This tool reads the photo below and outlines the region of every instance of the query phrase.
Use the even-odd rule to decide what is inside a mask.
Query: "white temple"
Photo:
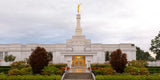
[[[0,66],[3,66],[10,65],[4,61],[4,57],[11,54],[17,57],[15,61],[25,60],[25,58],[29,58],[32,52],[31,49],[35,49],[37,46],[44,47],[47,51],[52,53],[53,55],[53,60],[52,60],[54,64],[59,63],[65,63],[70,64],[68,65],[73,67],[82,66],[87,66],[88,63],[104,63],[105,61],[105,52],[108,51],[109,51],[110,54],[111,52],[116,50],[117,49],[121,49],[123,53],[126,53],[127,55],[127,61],[136,60],[136,47],[133,45],[129,43],[117,44],[107,44],[93,43],[92,44],[90,39],[86,39],[84,35],[82,35],[82,29],[80,25],[80,20],[81,18],[79,13],[75,16],[77,16],[77,25],[75,31],[75,35],[72,36],[72,39],[70,39],[66,40],[66,43],[62,44],[25,44],[27,45],[19,44],[0,44]]]

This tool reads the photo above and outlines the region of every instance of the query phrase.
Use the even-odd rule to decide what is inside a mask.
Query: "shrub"
[[[55,67],[56,66],[50,65],[45,67],[44,66],[44,70],[43,68],[41,74],[45,75],[49,75],[57,73],[55,72],[59,70]]]
[[[49,64],[50,65],[52,65],[56,67],[57,68],[66,67],[68,65],[66,64],[61,63],[59,64],[51,64],[53,63]]]
[[[149,70],[148,72],[147,68],[137,68],[133,66],[129,66],[127,67],[126,67],[124,71],[126,72],[124,73],[129,73],[133,75],[149,75]]]
[[[102,71],[104,75],[113,75],[117,72],[112,68],[106,67],[107,68],[103,68]]]
[[[117,50],[112,52],[110,56],[110,63],[114,70],[116,70],[116,72],[120,73],[124,72],[124,69],[127,63],[127,61],[126,54],[122,53],[123,52],[119,49],[117,49]]]
[[[7,57],[6,55],[4,59],[5,61],[6,62],[13,62],[14,61],[16,57],[12,55],[7,55]]]
[[[63,70],[58,70],[57,72],[56,70],[56,75],[62,75],[63,74]]]
[[[8,70],[9,72],[10,68],[0,68],[0,74],[2,72],[6,74],[8,74]]]
[[[147,68],[150,74],[151,73],[160,73],[160,67],[147,67]]]
[[[32,68],[30,67],[26,68],[22,68],[20,71],[22,75],[32,74]]]
[[[147,61],[141,60],[133,60],[129,62],[128,65],[129,66],[133,66],[138,68],[142,68],[148,65]]]
[[[109,64],[91,64],[91,67],[103,67],[101,68],[107,67],[111,67],[111,65]]]
[[[4,75],[3,71],[2,73],[1,71],[0,75]]]
[[[95,75],[104,75],[104,73],[102,69],[97,69],[99,70],[94,70]]]
[[[20,70],[16,69],[11,69],[13,70],[9,70],[8,75],[21,75],[21,74]]]
[[[11,68],[14,69],[19,69],[19,70],[26,67],[29,67],[29,65],[27,65],[25,61],[15,61],[17,62],[13,62],[11,65]]]
[[[137,68],[138,70],[138,74],[141,75],[149,75],[149,70],[148,72],[147,68]]]
[[[38,74],[40,74],[42,69],[45,67],[43,66],[48,66],[49,60],[48,52],[43,48],[42,47],[38,47],[34,50],[33,51],[30,56],[29,59],[29,63],[31,66],[33,70],[33,73]]]
[[[125,73],[129,73],[133,75],[137,75],[138,73],[138,71],[136,67],[132,66],[127,66],[124,70]]]

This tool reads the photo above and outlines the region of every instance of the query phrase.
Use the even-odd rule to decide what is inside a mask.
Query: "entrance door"
[[[73,56],[72,59],[72,67],[85,67],[85,56]]]

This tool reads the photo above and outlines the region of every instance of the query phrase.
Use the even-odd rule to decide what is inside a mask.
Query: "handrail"
[[[91,72],[93,80],[96,80],[95,77],[96,76],[92,73]]]
[[[62,76],[61,80],[63,80],[67,71],[67,66],[66,66],[64,74]]]
[[[95,78],[95,75],[93,73],[91,68],[91,64],[88,66],[90,66],[90,70],[93,80],[97,80]]]

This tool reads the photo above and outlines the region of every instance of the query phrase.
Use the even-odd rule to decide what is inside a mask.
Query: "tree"
[[[156,53],[156,60],[160,60],[160,31],[156,37],[155,35],[155,38],[151,40],[151,45],[150,49],[155,55]]]
[[[7,57],[6,55],[4,59],[5,61],[6,62],[12,62],[17,58],[15,56],[11,55],[7,55]]]
[[[148,53],[150,52],[144,52],[146,51],[142,50],[138,47],[136,47],[136,60],[146,60],[150,61],[152,57],[152,61],[153,59],[153,57]]]
[[[33,70],[33,73],[36,74],[40,74],[42,69],[46,66],[48,66],[49,60],[48,52],[43,48],[42,47],[38,47],[34,50],[33,51],[30,56],[29,59],[29,63],[31,66]]]
[[[106,51],[105,56],[105,61],[109,61],[109,51]]]
[[[127,59],[126,56],[128,56],[124,53],[121,53],[123,52],[119,49],[117,49],[117,50],[112,52],[110,56],[110,63],[113,68],[116,72],[120,73],[124,72],[124,69],[127,63]]]

